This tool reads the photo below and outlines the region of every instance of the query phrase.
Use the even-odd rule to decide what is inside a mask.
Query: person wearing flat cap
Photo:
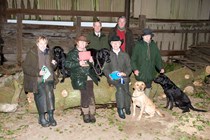
[[[83,117],[83,121],[86,123],[94,123],[96,122],[95,113],[95,98],[93,88],[94,87],[93,82],[97,85],[98,85],[99,78],[98,77],[94,70],[90,68],[90,63],[93,63],[93,58],[90,56],[91,57],[85,56],[86,52],[87,54],[86,48],[89,42],[85,36],[83,35],[78,35],[75,40],[76,45],[74,49],[73,49],[68,52],[65,64],[65,67],[69,69],[70,71],[70,75],[72,87],[76,90],[80,90],[81,96],[81,103],[80,101]],[[79,57],[81,56],[80,54],[84,55],[82,57],[84,58]]]
[[[130,63],[130,59],[129,55],[125,52],[122,51],[121,48],[120,48],[123,43],[123,40],[118,36],[115,35],[110,38],[109,43],[112,47],[110,53],[110,58],[111,62],[106,64],[103,71],[109,82],[110,83],[115,86],[116,90],[116,95],[115,93],[117,107],[117,111],[120,118],[124,119],[126,118],[125,114],[130,115],[131,114],[130,107],[131,101],[129,89],[129,85],[130,79],[129,75],[130,75],[132,71]],[[117,76],[121,77],[119,79],[115,79],[110,76],[113,72],[117,72]],[[123,108],[124,110],[125,108],[125,113],[124,112]]]
[[[149,97],[151,89],[153,79],[154,79],[157,73],[157,72],[162,73],[164,73],[163,64],[163,62],[161,58],[160,52],[156,44],[152,39],[152,38],[154,35],[151,29],[147,28],[146,27],[143,31],[143,34],[141,35],[142,39],[137,42],[133,50],[133,52],[131,58],[131,64],[135,77],[136,80],[139,81],[143,81],[146,85],[146,95]]]

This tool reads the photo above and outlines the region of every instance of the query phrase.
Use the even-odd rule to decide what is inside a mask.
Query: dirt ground
[[[159,108],[161,112],[165,114],[165,117],[161,118],[156,114],[154,118],[146,119],[144,114],[142,119],[138,122],[136,116],[134,119],[131,115],[127,116],[125,120],[120,119],[117,114],[115,107],[111,108],[98,108],[96,116],[97,122],[92,124],[90,123],[87,124],[83,123],[82,116],[80,116],[80,109],[78,108],[69,109],[61,112],[61,111],[56,110],[55,117],[57,121],[58,125],[54,127],[50,127],[44,128],[39,125],[37,119],[38,115],[29,113],[25,111],[25,106],[20,106],[15,113],[0,113],[0,140],[59,140],[65,140],[69,139],[76,140],[105,140],[109,139],[116,140],[180,140],[205,140],[210,139],[210,112],[203,113],[192,111],[188,113],[182,114],[180,109],[174,108],[172,112],[164,108],[166,100],[156,98],[155,103]],[[192,97],[190,97],[192,101],[193,105],[198,102],[204,103],[205,109],[209,110],[209,102],[204,99],[200,99]],[[140,110],[138,107],[138,111]]]

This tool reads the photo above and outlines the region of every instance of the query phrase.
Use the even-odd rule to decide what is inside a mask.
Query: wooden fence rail
[[[71,10],[52,10],[36,9],[7,9],[6,12],[7,15],[15,15],[19,14],[30,15],[46,15],[69,16],[89,16],[106,17],[118,17],[126,14],[124,13],[126,12],[115,12],[99,11],[83,11],[79,10],[81,11]]]

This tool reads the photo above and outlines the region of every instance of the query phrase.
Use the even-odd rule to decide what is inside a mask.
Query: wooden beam
[[[95,11],[84,11],[68,10],[51,10],[35,9],[13,9],[9,8],[8,10],[7,8],[6,14],[9,15],[13,14],[17,14],[20,13],[18,14],[31,15],[49,15],[66,16],[90,16],[95,15],[99,17],[118,17],[124,15],[124,12],[115,12],[99,11],[101,12]]]
[[[210,23],[210,19],[208,20],[187,20],[173,19],[155,19],[149,18],[151,19],[146,19],[146,22],[168,22],[173,23],[171,22],[185,23],[202,23],[206,22]]]
[[[17,62],[18,66],[21,66],[22,60],[22,49],[23,45],[22,40],[22,34],[23,30],[22,32],[22,25],[23,27],[22,23],[23,15],[21,14],[17,14],[17,34],[16,38],[17,52]]]
[[[162,50],[160,52],[162,57],[163,56],[176,56],[185,55],[185,52],[187,51],[178,50],[174,50],[170,51],[166,50]]]
[[[129,21],[130,17],[130,0],[125,0],[125,12],[126,22],[126,26],[129,27],[130,19]]]
[[[144,29],[146,25],[146,15],[139,15],[139,27],[140,29]]]
[[[202,33],[209,33],[210,31],[210,29],[202,29],[204,30],[199,29],[195,30],[191,30],[177,29],[173,30],[161,29],[154,29],[153,32],[156,33],[199,33],[197,32]],[[141,29],[137,27],[131,27],[133,28],[129,28],[134,32],[132,33],[137,34],[142,33],[142,29]]]

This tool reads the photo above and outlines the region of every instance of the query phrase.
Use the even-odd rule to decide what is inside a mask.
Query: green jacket
[[[156,69],[159,70],[163,68],[163,66],[161,56],[158,48],[153,40],[151,42],[149,45],[150,49],[148,51],[148,46],[146,42],[142,40],[141,40],[137,42],[133,50],[131,58],[131,65],[133,70],[139,70],[139,75],[134,77],[136,78],[136,80],[145,82],[146,83],[151,83],[155,77],[156,75]]]
[[[72,86],[73,88],[78,90],[85,89],[86,87],[87,77],[89,76],[94,82],[94,83],[98,85],[98,81],[99,79],[95,72],[93,68],[89,66],[90,67],[81,67],[79,64],[79,55],[78,57],[79,50],[75,47],[74,49],[68,52],[67,57],[65,63],[65,67],[70,70],[71,75],[70,75]]]
[[[99,50],[103,48],[111,49],[110,48],[110,47],[108,43],[108,39],[106,35],[105,34],[101,32],[101,36],[99,37],[96,36],[94,32],[92,32],[88,34],[87,38],[90,42],[88,46],[88,50],[90,48],[94,49]]]

